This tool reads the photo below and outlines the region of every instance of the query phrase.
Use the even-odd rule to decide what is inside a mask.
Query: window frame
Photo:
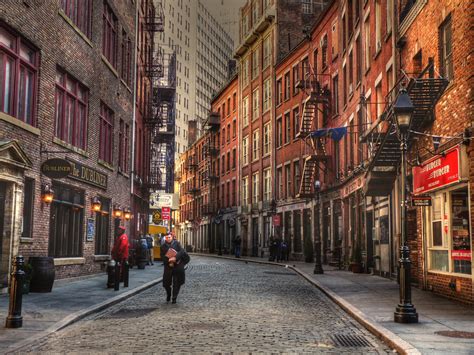
[[[62,11],[73,23],[87,38],[92,39],[92,0],[61,0],[60,5]],[[85,12],[86,17],[81,19],[82,21],[78,19],[82,16],[79,16],[80,13],[83,17]]]
[[[118,45],[118,19],[111,7],[106,0],[104,0],[102,16],[103,25],[102,42],[102,54],[112,66],[113,68],[117,69]]]
[[[99,159],[111,165],[113,161],[113,156],[114,126],[115,114],[113,110],[108,107],[105,103],[101,102],[100,112],[99,119],[100,124],[99,135],[100,139],[99,150]]]

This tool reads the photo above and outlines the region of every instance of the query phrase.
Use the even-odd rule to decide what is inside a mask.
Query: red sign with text
[[[459,147],[457,147],[445,153],[445,156],[437,156],[423,163],[422,166],[413,168],[413,190],[415,195],[422,194],[459,181],[460,180]]]
[[[472,255],[470,250],[451,250],[451,258],[454,260],[462,260],[471,261],[471,259]]]
[[[276,226],[280,226],[281,220],[281,219],[280,215],[276,214],[278,215],[274,215],[273,218],[273,225]]]
[[[164,220],[170,220],[170,214],[171,216],[170,209],[169,207],[162,207],[161,211],[163,221]]]

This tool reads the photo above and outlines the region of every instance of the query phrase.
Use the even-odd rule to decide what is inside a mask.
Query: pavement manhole
[[[138,318],[144,316],[153,311],[157,309],[155,308],[122,308],[117,311],[107,315],[106,318]]]
[[[470,339],[474,339],[474,332],[458,331],[436,331],[435,334],[447,337],[457,338]]]
[[[336,346],[345,347],[373,347],[371,343],[363,336],[357,335],[340,334],[336,334],[331,336],[331,338]]]
[[[294,273],[288,272],[284,272],[268,271],[264,271],[265,274],[279,275],[292,276],[296,276],[296,274]]]
[[[183,327],[184,328],[187,330],[216,330],[224,328],[222,324],[214,323],[187,323],[189,324],[184,324]]]

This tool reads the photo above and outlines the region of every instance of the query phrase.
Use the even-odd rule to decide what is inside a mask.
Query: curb
[[[14,353],[20,351],[22,348],[32,344],[49,335],[62,329],[94,313],[101,311],[122,301],[148,289],[158,284],[162,281],[162,276],[160,278],[150,281],[140,286],[97,304],[69,315],[54,324],[47,329],[29,338],[12,345],[8,348],[6,354]]]
[[[243,258],[236,258],[209,254],[193,253],[194,255],[206,257],[213,257],[219,259],[223,259],[256,263],[276,266],[288,268],[294,271],[319,289],[335,303],[358,322],[371,333],[376,336],[401,354],[408,355],[417,355],[421,354],[416,348],[389,330],[377,323],[371,320],[362,312],[351,304],[335,293],[312,278],[307,274],[292,265],[265,261],[254,260]]]

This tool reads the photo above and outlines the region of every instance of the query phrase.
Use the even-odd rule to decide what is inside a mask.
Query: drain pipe
[[[138,73],[137,70],[137,58],[138,54],[137,47],[139,35],[138,32],[138,0],[135,3],[135,36],[134,47],[135,51],[133,67],[134,76],[132,91],[133,89],[132,116],[132,135],[131,158],[130,175],[131,177],[130,182],[130,186],[131,196],[130,194],[132,213],[136,212],[135,211],[135,207],[133,202],[134,188],[134,178],[135,170],[134,172],[135,162],[135,148],[136,126],[136,106],[137,92],[136,88],[137,78]]]

